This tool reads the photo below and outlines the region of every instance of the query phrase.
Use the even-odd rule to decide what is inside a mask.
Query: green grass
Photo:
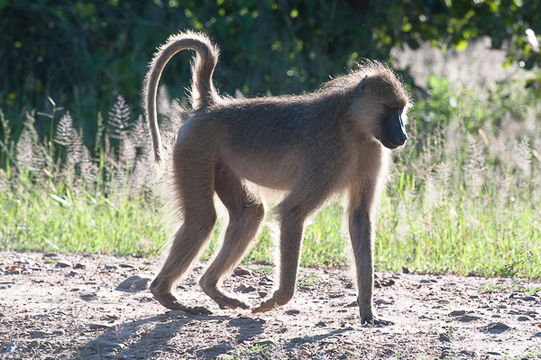
[[[540,99],[511,84],[504,84],[486,99],[477,99],[466,89],[454,89],[445,81],[431,79],[429,100],[417,102],[412,114],[414,120],[409,130],[411,140],[402,151],[394,153],[391,178],[380,202],[376,225],[375,263],[378,270],[401,271],[405,268],[413,272],[532,278],[541,278],[541,115]],[[122,164],[122,151],[98,147],[94,156],[99,160],[81,160],[77,148],[82,142],[71,144],[62,158],[72,159],[71,168],[53,161],[53,155],[37,162],[19,155],[29,153],[30,141],[37,141],[30,121],[25,143],[17,144],[6,136],[0,142],[0,158],[7,164],[0,171],[0,249],[125,254],[154,257],[161,251],[177,225],[170,216],[165,221],[161,198],[143,186],[138,191],[113,189],[116,167],[126,172],[125,184],[142,173]],[[347,232],[343,231],[343,203],[337,200],[328,204],[312,217],[306,228],[301,259],[302,266],[345,266],[348,262],[350,248]],[[254,245],[243,261],[269,265],[274,262],[274,226],[267,221]],[[219,232],[225,229],[225,221],[220,219],[209,247],[203,254],[204,259],[209,259],[218,246]],[[88,164],[95,164],[100,181],[76,181]],[[52,148],[51,143],[37,148],[42,152]],[[455,107],[449,106],[451,97],[457,101]],[[106,163],[116,155],[115,162]]]
[[[7,249],[63,252],[102,253],[143,256],[155,254],[162,248],[168,234],[160,220],[160,216],[149,204],[140,197],[131,199],[129,197],[107,198],[99,194],[92,194],[81,191],[73,194],[70,190],[44,189],[25,182],[0,190],[0,218],[2,219],[0,227],[0,248]]]
[[[541,286],[528,286],[517,284],[511,284],[513,285],[505,284],[485,284],[478,289],[484,293],[488,293],[503,292],[507,293],[512,292],[517,292],[526,294],[531,295],[541,292]]]
[[[541,210],[525,201],[520,210],[509,207],[500,207],[482,199],[457,198],[439,202],[438,207],[426,207],[417,198],[410,198],[406,207],[395,207],[390,198],[385,197],[381,206],[376,237],[376,266],[381,269],[399,271],[404,267],[415,272],[430,273],[450,273],[470,275],[536,278],[541,277]],[[404,208],[408,209],[404,212],[400,212]]]
[[[474,201],[463,203],[457,210],[457,202],[444,202],[435,208],[427,209],[414,197],[409,197],[406,213],[401,213],[402,206],[396,206],[387,194],[381,201],[376,230],[376,266],[378,270],[402,271],[403,266],[414,272],[429,273],[451,273],[471,275],[534,278],[541,278],[541,209],[524,209],[518,213],[511,208],[477,206]],[[8,191],[0,191],[0,246],[4,249],[68,252],[127,254],[142,256],[152,256],[158,254],[173,230],[172,226],[165,226],[159,211],[142,197],[129,197],[107,198],[102,195],[89,193],[39,189],[28,183],[22,183]],[[342,206],[337,202],[323,208],[306,230],[301,259],[302,266],[338,266],[346,264],[349,250],[348,239],[340,230],[342,222]],[[268,227],[264,227],[255,246],[245,259],[245,263],[273,263],[273,246]],[[218,230],[224,227],[219,224],[210,247],[202,256],[208,259],[217,246]]]

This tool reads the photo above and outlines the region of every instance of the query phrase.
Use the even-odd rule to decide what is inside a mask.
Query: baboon
[[[192,64],[191,102],[193,114],[181,127],[172,153],[174,185],[183,216],[183,223],[176,233],[169,253],[161,270],[151,284],[150,289],[155,298],[165,307],[193,313],[207,313],[205,308],[184,306],[172,294],[172,286],[186,271],[206,244],[215,225],[216,215],[213,199],[215,192],[228,211],[229,221],[221,249],[200,279],[201,289],[222,308],[248,308],[247,304],[224,292],[219,286],[221,280],[240,260],[257,233],[265,212],[261,197],[246,186],[246,181],[288,192],[276,209],[280,225],[278,285],[271,297],[255,308],[252,312],[262,312],[287,303],[294,293],[305,219],[334,193],[346,190],[349,198],[347,209],[350,234],[356,268],[357,298],[362,323],[383,324],[388,323],[377,318],[373,309],[373,249],[375,204],[384,180],[390,151],[406,143],[405,115],[410,105],[409,95],[392,71],[379,62],[367,61],[348,74],[326,82],[316,91],[294,96],[278,96],[247,99],[235,99],[219,95],[213,84],[212,77],[220,51],[204,34],[188,31],[174,35],[157,51],[145,80],[144,104],[151,131],[154,154],[157,162],[162,160],[162,147],[157,122],[156,99],[157,86],[165,65],[179,51],[187,49],[196,51]]]

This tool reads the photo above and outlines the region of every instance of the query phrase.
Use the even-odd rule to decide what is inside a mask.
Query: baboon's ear
[[[363,89],[367,83],[368,81],[368,75],[365,75],[365,76],[359,83],[356,87],[354,91],[354,93],[356,96],[360,96],[362,93]]]

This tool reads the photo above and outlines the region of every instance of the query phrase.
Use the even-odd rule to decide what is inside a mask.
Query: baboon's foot
[[[244,309],[248,309],[249,307],[247,304],[235,298],[229,296],[220,292],[216,292],[218,293],[213,296],[210,297],[219,305],[220,309],[230,308],[231,309],[240,308]]]
[[[370,326],[375,327],[382,327],[387,326],[394,325],[394,322],[387,320],[382,319],[377,317],[374,317],[370,320],[366,320],[361,318],[361,324]]]
[[[221,291],[215,286],[203,286],[207,284],[201,281],[201,285],[204,292],[217,303],[221,310],[222,309],[229,308],[233,309],[237,308],[248,309],[249,307],[247,304],[237,299],[226,294]]]
[[[370,326],[379,327],[393,325],[394,323],[390,321],[382,319],[375,315],[371,308],[372,307],[365,307],[361,306],[360,309],[361,324],[365,324]]]
[[[286,304],[292,298],[293,292],[288,293],[280,292],[278,289],[271,298],[261,303],[259,306],[252,310],[252,313],[256,313],[269,311],[279,306]]]
[[[217,281],[212,279],[205,273],[200,280],[199,283],[203,291],[219,305],[220,309],[230,308],[233,309],[237,308],[248,309],[249,307],[247,304],[223,292],[217,285]]]
[[[174,310],[180,310],[192,315],[209,315],[213,313],[207,309],[203,307],[189,307],[182,304],[178,301],[176,297],[171,294],[170,292],[166,293],[159,292],[157,288],[151,286],[150,289],[154,297],[160,304],[169,309]]]

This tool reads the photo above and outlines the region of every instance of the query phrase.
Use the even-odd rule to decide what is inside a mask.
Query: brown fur
[[[221,249],[200,280],[203,290],[222,307],[249,308],[246,304],[223,292],[218,285],[223,277],[240,261],[248,246],[255,238],[265,210],[259,195],[242,184],[246,180],[266,187],[288,191],[287,195],[277,208],[280,221],[280,270],[278,287],[271,298],[260,304],[253,312],[266,311],[288,302],[293,296],[305,219],[334,193],[347,190],[349,195],[348,216],[356,268],[360,314],[363,322],[375,322],[372,301],[373,277],[373,223],[375,203],[384,178],[389,151],[377,139],[382,130],[382,117],[387,108],[407,108],[410,104],[408,94],[391,70],[378,62],[368,62],[355,71],[323,84],[319,90],[304,95],[240,99],[219,97],[212,83],[212,74],[217,61],[218,50],[205,35],[187,31],[171,37],[158,51],[151,65],[145,84],[145,106],[151,129],[156,161],[161,160],[161,144],[157,126],[155,101],[157,85],[164,66],[173,55],[184,48],[197,51],[193,69],[193,81],[191,95],[194,112],[192,117],[181,127],[173,153],[173,164],[176,195],[181,199],[184,222],[177,232],[171,249],[163,267],[151,285],[151,290],[157,300],[166,307],[195,313],[206,312],[203,308],[186,308],[171,293],[173,284],[184,274],[206,243],[217,219],[212,197],[216,193],[229,211],[229,222]]]

